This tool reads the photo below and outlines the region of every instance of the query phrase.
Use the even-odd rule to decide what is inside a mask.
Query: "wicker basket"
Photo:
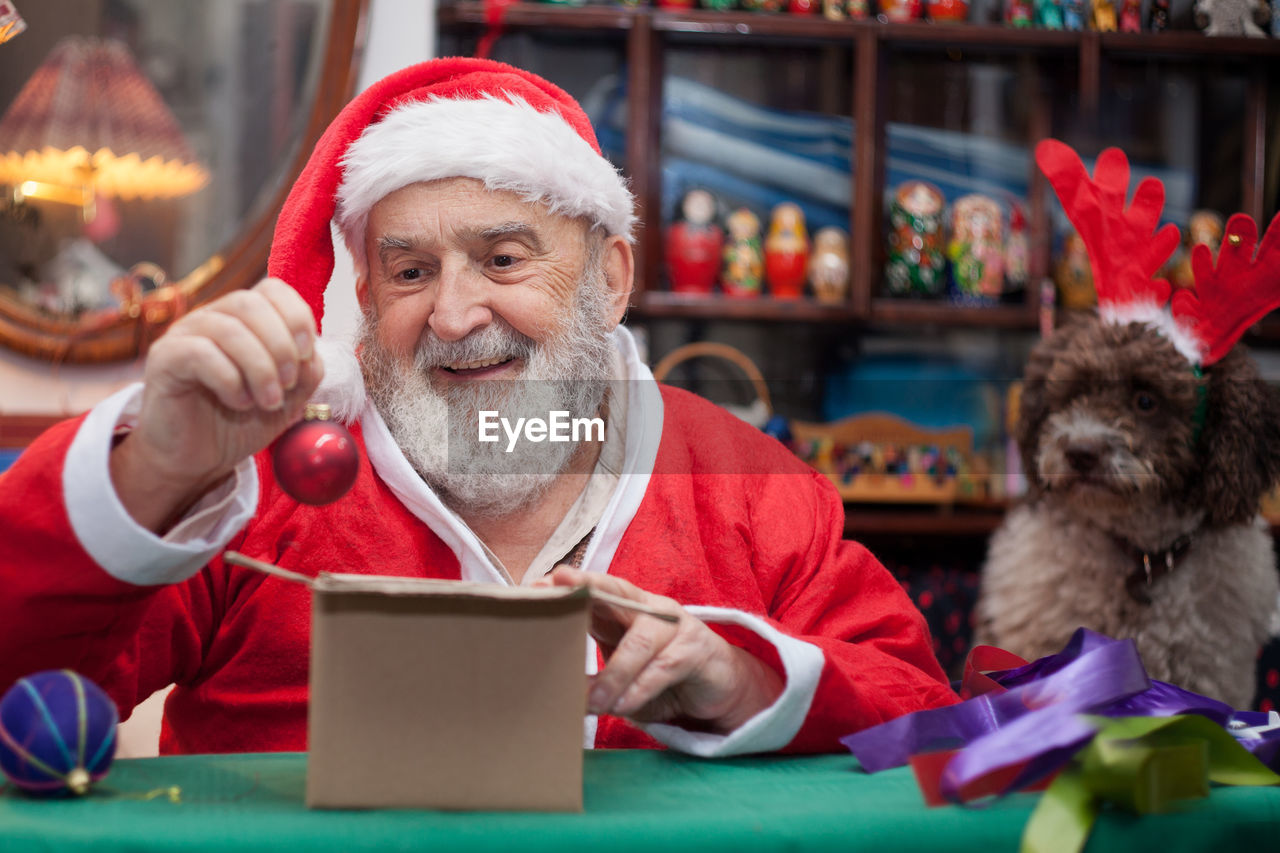
[[[711,342],[695,342],[678,347],[662,358],[653,369],[654,378],[659,382],[664,381],[674,367],[682,363],[697,358],[714,358],[729,362],[738,368],[753,387],[755,399],[744,405],[721,405],[741,419],[760,429],[772,415],[772,405],[767,385],[761,372],[752,360],[738,349],[726,344]]]

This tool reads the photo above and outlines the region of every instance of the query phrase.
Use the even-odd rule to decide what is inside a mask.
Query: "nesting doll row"
[[[777,299],[799,299],[810,285],[817,301],[835,304],[847,299],[849,277],[848,234],[835,226],[819,229],[810,240],[802,208],[791,202],[780,203],[772,209],[767,232],[763,236],[761,219],[747,207],[737,208],[725,218],[723,227],[716,219],[716,200],[708,191],[697,189],[686,194],[681,207],[682,217],[668,228],[665,243],[665,258],[671,291],[686,294],[711,294],[718,288],[727,296],[746,298],[768,295]]]

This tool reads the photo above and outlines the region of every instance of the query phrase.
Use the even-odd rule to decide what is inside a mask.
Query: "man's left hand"
[[[594,714],[611,714],[642,722],[660,722],[703,728],[719,734],[729,733],[774,702],[783,690],[783,680],[774,670],[749,653],[728,643],[672,599],[651,594],[624,580],[609,575],[584,572],[561,565],[538,583],[571,586],[581,585],[632,600],[676,617],[673,623],[596,600],[592,602],[590,633],[600,645],[607,665],[590,680],[587,711]]]

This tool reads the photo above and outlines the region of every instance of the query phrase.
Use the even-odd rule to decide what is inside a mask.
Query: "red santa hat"
[[[529,201],[542,201],[554,212],[588,219],[609,233],[630,237],[635,220],[632,197],[623,178],[602,154],[586,114],[570,95],[537,75],[495,61],[467,58],[441,58],[414,65],[384,78],[351,101],[327,128],[291,191],[277,220],[267,272],[291,284],[310,305],[319,324],[334,260],[330,222],[336,223],[360,270],[364,268],[364,232],[370,209],[383,197],[409,184],[451,177],[475,177],[491,189],[512,191]]]

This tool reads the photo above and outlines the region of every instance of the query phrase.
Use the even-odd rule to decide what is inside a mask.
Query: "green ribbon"
[[[1077,853],[1083,848],[1102,805],[1109,803],[1140,814],[1164,812],[1181,800],[1208,797],[1209,783],[1258,786],[1280,784],[1280,776],[1266,767],[1223,728],[1204,716],[1088,718],[1098,726],[1096,735],[1055,778],[1042,797],[1023,831],[1021,853]]]

